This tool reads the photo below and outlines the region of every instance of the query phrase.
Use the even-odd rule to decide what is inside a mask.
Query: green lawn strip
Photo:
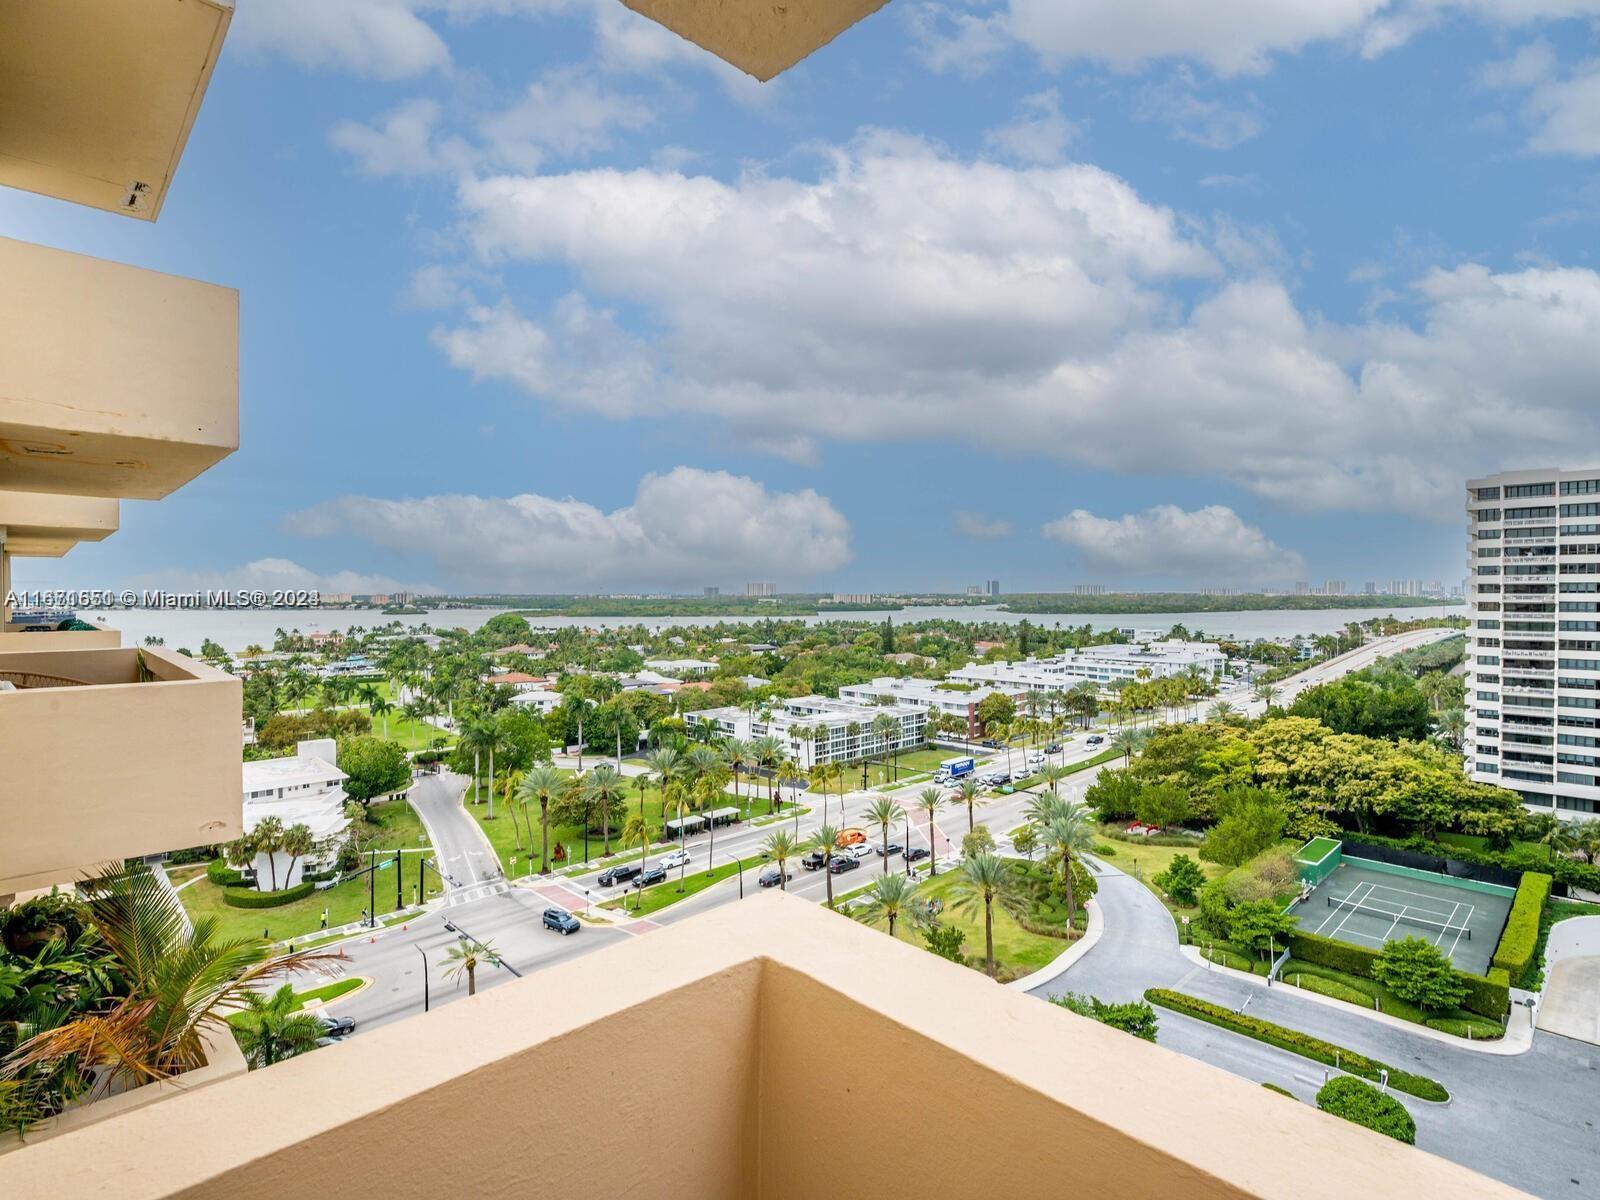
[[[362,986],[365,981],[360,977],[349,977],[320,987],[301,992],[294,992],[294,1004],[290,1011],[299,1011],[312,1001],[319,1001],[325,1004]],[[227,1019],[231,1025],[238,1026],[248,1013],[242,1011],[230,1014]]]
[[[625,909],[632,915],[647,916],[699,892],[725,879],[731,878],[739,869],[739,864],[731,862],[716,867],[709,874],[704,870],[689,869],[681,881],[683,890],[679,893],[680,882],[675,871],[665,882],[645,888],[636,911],[632,893],[602,902],[598,907],[615,910]],[[746,879],[746,888],[756,887],[754,878]],[[759,865],[759,858],[754,865],[748,858],[745,866]]]
[[[1144,998],[1147,1002],[1262,1042],[1377,1083],[1382,1081],[1382,1072],[1388,1071],[1388,1086],[1423,1100],[1441,1102],[1449,1100],[1449,1093],[1439,1081],[1411,1073],[1291,1028],[1245,1014],[1169,989],[1153,988],[1145,990]]]
[[[395,911],[396,867],[379,870],[370,888],[366,877],[346,881],[287,905],[263,909],[237,909],[224,904],[223,890],[203,877],[176,893],[193,921],[208,917],[216,919],[219,936],[225,939],[264,935],[271,941],[282,941],[318,930],[324,908],[328,910],[330,927],[358,921],[362,912],[374,901],[379,915]],[[426,832],[408,802],[402,799],[371,805],[368,820],[381,830],[373,844],[382,861],[383,852],[400,848],[417,849]],[[420,854],[404,854],[402,906],[412,904],[418,879]],[[430,894],[438,894],[437,879],[429,873]]]
[[[1200,860],[1198,856],[1198,842],[1186,847],[1149,844],[1115,837],[1112,832],[1116,826],[1101,826],[1101,835],[1111,839],[1113,853],[1109,856],[1118,868],[1138,879],[1145,887],[1162,900],[1181,930],[1183,916],[1198,919],[1198,907],[1187,907],[1175,904],[1152,882],[1154,876],[1165,871],[1176,856],[1186,855],[1194,859],[1208,878],[1215,878],[1226,873],[1229,868]]]
[[[1207,939],[1199,944],[1201,956],[1210,961],[1231,969],[1265,977],[1271,965],[1264,960],[1233,944]]]
[[[1453,1009],[1428,1012],[1395,996],[1387,987],[1375,980],[1354,975],[1326,966],[1292,958],[1286,961],[1280,975],[1284,982],[1381,1012],[1414,1023],[1454,1032],[1454,1026],[1463,1028],[1457,1036],[1465,1036],[1465,1029],[1471,1027],[1473,1040],[1494,1040],[1504,1035],[1500,1022],[1462,1009]],[[1435,1025],[1435,1021],[1448,1023],[1448,1027]]]

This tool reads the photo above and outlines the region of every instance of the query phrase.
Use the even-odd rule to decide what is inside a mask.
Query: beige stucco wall
[[[1452,1196],[1501,1200],[1521,1194],[1459,1167],[1020,994],[793,897],[768,893],[559,965],[432,1013],[359,1034],[346,1043],[0,1157],[0,1195],[277,1198],[314,1179],[319,1190],[345,1198],[448,1194],[491,1197],[607,1192],[707,1198],[912,1194],[937,1200],[1066,1194],[1096,1197],[1271,1197],[1286,1200]]]
[[[136,683],[134,648],[0,653],[0,669],[55,675],[82,680],[94,686],[40,688],[0,693],[0,829],[0,893],[20,891],[68,878],[88,864],[237,838],[242,826],[239,735],[243,688],[236,677],[168,651],[146,648],[142,654],[156,681]]]
[[[864,17],[882,7],[888,0],[808,0],[804,3],[773,4],[768,0],[725,0],[714,4],[699,0],[621,0],[624,4],[765,82],[824,45]]]
[[[0,395],[0,473],[8,488],[75,495],[156,499],[165,495],[238,448],[238,293],[232,289],[0,237]]]

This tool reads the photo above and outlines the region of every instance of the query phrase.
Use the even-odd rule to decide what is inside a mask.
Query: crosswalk
[[[454,889],[447,895],[447,905],[452,907],[472,902],[493,896],[504,894],[510,890],[511,885],[503,880]]]

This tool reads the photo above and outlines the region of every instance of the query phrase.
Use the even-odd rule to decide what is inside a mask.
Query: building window
[[[1554,507],[1544,507],[1530,507],[1508,508],[1503,510],[1505,520],[1520,520],[1556,517],[1557,513]],[[1571,515],[1600,515],[1600,507],[1592,506],[1596,508],[1595,514],[1575,513]],[[1563,510],[1568,507],[1580,508],[1585,506],[1579,505],[1563,506]],[[1562,515],[1568,515],[1563,511]]]
[[[1600,479],[1589,479],[1587,480],[1570,480],[1561,482],[1561,493],[1565,495],[1600,494]]]
[[[1474,493],[1475,499],[1481,501],[1500,500],[1500,488],[1496,486],[1477,488]]]
[[[1594,502],[1587,502],[1583,503],[1565,504],[1560,506],[1560,516],[1567,517],[1600,516],[1600,503]]]
[[[1495,521],[1501,519],[1501,511],[1498,509],[1481,509],[1476,511],[1474,515],[1478,521]]]
[[[1504,496],[1509,499],[1514,498],[1528,498],[1555,495],[1555,483],[1536,483],[1534,484],[1510,485],[1505,487]]]

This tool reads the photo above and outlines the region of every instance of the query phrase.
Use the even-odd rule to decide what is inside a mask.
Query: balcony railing
[[[120,631],[97,625],[88,630],[26,630],[19,625],[0,626],[0,654],[83,649],[117,648],[121,645]]]
[[[234,676],[182,656],[158,649],[107,648],[0,653],[0,681],[17,688],[0,692],[0,894],[65,882],[106,861],[231,840],[241,832],[240,752],[241,684]]]

